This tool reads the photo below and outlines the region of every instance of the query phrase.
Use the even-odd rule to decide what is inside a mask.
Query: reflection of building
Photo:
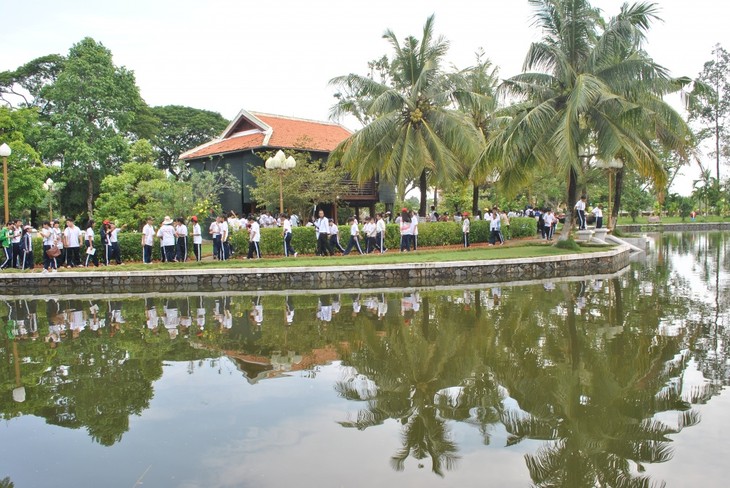
[[[225,355],[230,358],[244,375],[249,383],[254,384],[261,380],[279,377],[293,371],[304,371],[312,369],[317,366],[327,364],[339,359],[339,355],[335,348],[331,346],[312,349],[308,354],[299,355],[292,352],[284,353],[276,351],[269,357],[247,354],[237,351],[224,351]]]
[[[255,210],[256,204],[252,201],[249,190],[255,183],[249,171],[249,165],[263,166],[264,162],[254,151],[270,151],[280,149],[292,149],[310,153],[313,159],[326,160],[329,154],[338,144],[351,135],[349,131],[339,124],[251,112],[241,110],[225,130],[220,137],[184,153],[179,157],[197,169],[214,169],[227,166],[240,183],[240,188],[225,192],[221,202],[225,210],[233,210],[240,214],[245,214]],[[354,207],[369,207],[374,213],[374,206],[378,199],[378,193],[374,180],[360,186],[352,180],[347,180],[348,191],[340,200]]]

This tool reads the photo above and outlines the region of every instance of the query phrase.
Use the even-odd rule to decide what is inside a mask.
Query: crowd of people
[[[411,252],[418,250],[419,219],[434,222],[454,221],[461,224],[464,248],[469,248],[472,221],[483,220],[489,222],[488,245],[502,245],[505,241],[503,229],[509,229],[511,218],[524,216],[534,218],[537,223],[537,233],[547,241],[551,241],[560,218],[552,209],[528,207],[520,211],[507,211],[494,207],[472,215],[467,212],[456,212],[452,217],[447,213],[439,214],[432,205],[430,214],[423,217],[405,207],[393,218],[391,212],[382,212],[364,218],[362,228],[356,216],[347,218],[347,239],[344,246],[340,238],[340,226],[322,210],[303,225],[314,227],[317,244],[315,253],[319,256],[331,256],[338,252],[347,255],[353,252],[364,254],[387,252],[386,243],[387,224],[396,223],[400,234],[399,252]],[[43,242],[43,272],[56,272],[59,267],[71,268],[117,264],[123,265],[118,236],[125,226],[119,227],[106,219],[98,230],[101,244],[98,250],[95,244],[95,222],[89,219],[84,231],[70,218],[65,220],[65,227],[58,221],[44,221],[38,232]],[[231,234],[235,232],[247,231],[249,246],[246,259],[261,259],[261,228],[281,228],[284,257],[294,257],[298,255],[291,242],[293,228],[303,224],[296,214],[283,213],[275,216],[268,211],[240,218],[232,211],[214,218],[207,229],[213,243],[213,259],[224,261],[232,256]],[[159,241],[161,262],[185,262],[189,260],[202,261],[203,232],[197,217],[173,219],[166,215],[157,229],[154,218],[147,218],[141,233],[142,263],[151,264],[155,239]],[[0,245],[3,251],[1,268],[33,269],[34,265],[32,241],[34,229],[20,220],[13,220],[0,227]],[[586,195],[582,195],[574,207],[580,230],[586,227]],[[602,206],[598,205],[593,210],[597,228],[602,227]]]

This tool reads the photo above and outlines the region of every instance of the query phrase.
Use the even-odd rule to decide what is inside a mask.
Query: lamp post
[[[292,156],[286,157],[283,151],[279,150],[274,157],[267,159],[264,166],[268,169],[274,169],[278,171],[279,179],[280,213],[283,213],[283,175],[285,170],[292,169],[296,166],[296,161]]]
[[[43,189],[49,193],[49,221],[53,221],[53,211],[52,207],[54,186],[55,182],[49,177],[43,184]]]
[[[608,228],[612,230],[616,223],[612,220],[613,208],[613,191],[615,175],[616,171],[623,167],[623,162],[616,159],[605,161],[600,160],[597,162],[597,166],[603,169],[607,170],[609,179],[608,180],[609,191],[608,204]]]
[[[0,147],[0,156],[3,160],[3,177],[4,199],[4,217],[6,224],[9,220],[9,207],[8,184],[7,159],[12,153],[11,148],[4,142]]]

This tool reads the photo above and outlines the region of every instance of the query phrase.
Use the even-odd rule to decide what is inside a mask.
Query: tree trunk
[[[90,165],[87,169],[87,206],[88,218],[91,219],[93,218],[93,198],[94,190],[93,169]]]
[[[473,182],[472,203],[472,214],[473,216],[477,215],[477,213],[479,209],[479,185],[475,182]]]
[[[611,229],[615,228],[620,210],[621,197],[622,191],[624,171],[626,170],[622,167],[617,170],[615,175],[614,194],[614,200],[609,223],[609,228]]]
[[[567,191],[567,203],[568,207],[565,214],[565,220],[559,240],[566,240],[569,238],[573,225],[573,218],[574,206],[576,201],[577,187],[577,174],[574,168],[571,167],[569,171],[569,179]]]
[[[420,200],[419,213],[417,214],[421,217],[426,216],[427,212],[427,179],[426,170],[424,169],[421,173],[419,178]]]
[[[438,209],[438,191],[437,187],[434,187],[434,191],[433,204],[434,210],[437,211]]]

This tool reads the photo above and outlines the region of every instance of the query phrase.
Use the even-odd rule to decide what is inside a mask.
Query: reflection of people
[[[179,311],[176,304],[171,304],[168,302],[163,308],[164,315],[162,318],[163,326],[166,328],[171,339],[175,339],[178,334],[178,327],[180,323]]]
[[[285,299],[285,318],[288,325],[290,325],[293,323],[294,315],[295,310],[290,296],[288,294]]]
[[[159,319],[157,311],[155,305],[149,303],[150,299],[146,297],[145,302],[146,325],[149,330],[156,331],[158,327],[159,323]]]
[[[253,307],[250,315],[257,327],[261,326],[263,322],[263,314],[264,310],[261,301],[261,296],[257,295],[255,299]]]
[[[360,295],[358,294],[353,294],[352,297],[352,316],[354,317],[358,315],[361,309],[360,299]]]
[[[317,319],[321,320],[325,322],[331,322],[332,318],[332,307],[331,302],[329,296],[325,295],[318,298],[318,310],[316,315]]]
[[[387,313],[388,309],[387,302],[385,298],[384,294],[380,294],[380,299],[377,303],[377,309],[378,319],[381,320],[384,318]]]

